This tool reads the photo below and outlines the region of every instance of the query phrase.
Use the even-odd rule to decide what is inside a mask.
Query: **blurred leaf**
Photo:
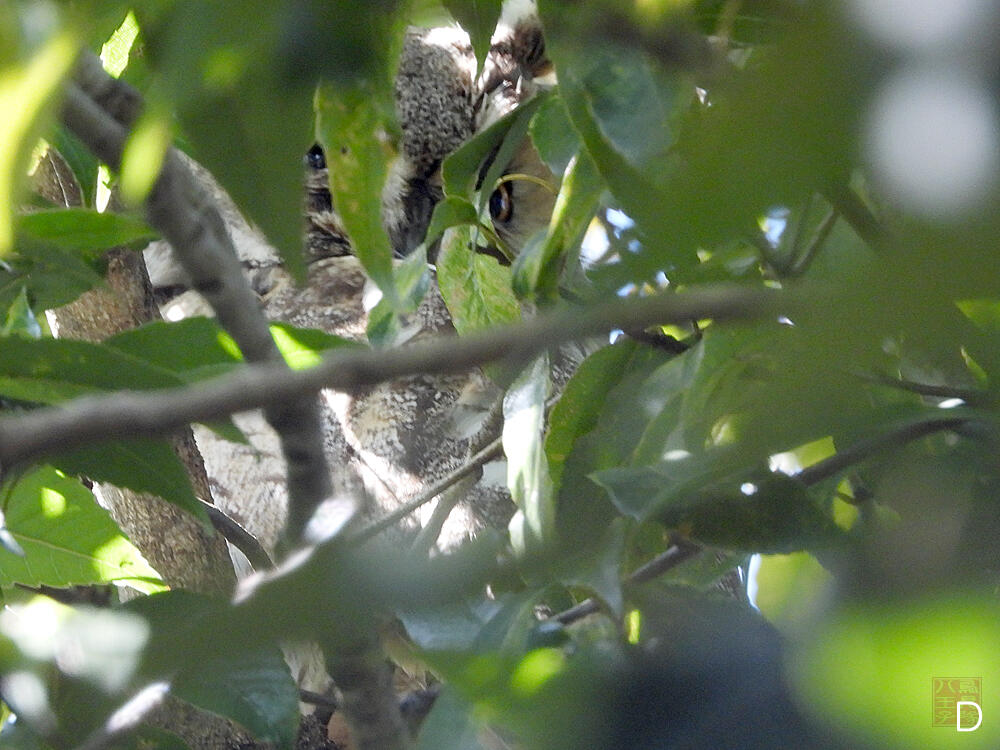
[[[802,641],[789,666],[800,701],[820,720],[884,748],[993,748],[1000,739],[1000,726],[988,720],[1000,710],[1000,696],[988,687],[1000,681],[1000,650],[995,646],[1000,636],[1000,611],[991,593],[970,591],[966,594],[927,595],[911,601],[876,601],[844,607],[813,626],[809,639]],[[985,719],[976,732],[957,733],[952,718],[948,730],[932,726],[931,717],[936,717],[935,680],[976,676],[983,680],[979,702]]]
[[[789,552],[807,548],[826,547],[844,537],[829,515],[817,505],[800,482],[780,474],[762,474],[740,464],[746,459],[738,453],[721,454],[717,452],[663,463],[656,467],[609,469],[594,474],[592,478],[606,488],[616,506],[623,512],[642,520],[655,519],[701,542],[730,549],[765,552]]]
[[[555,508],[552,483],[549,474],[543,443],[546,403],[550,390],[549,357],[544,353],[522,371],[505,393],[503,405],[503,444],[507,462],[507,483],[518,510],[510,524],[511,540],[516,552],[522,555],[539,551],[552,542],[555,522]]]
[[[6,266],[0,266],[0,307],[10,305],[23,287],[27,290],[29,301],[36,313],[72,302],[85,292],[97,287],[103,283],[102,277],[78,255],[22,236],[16,238],[16,253],[8,257]]]
[[[547,95],[537,95],[483,130],[467,141],[444,160],[442,167],[442,178],[445,195],[470,198],[480,182],[491,189],[485,191],[485,198],[480,198],[480,211],[492,190],[492,186],[510,160],[512,154],[522,143],[533,115],[546,99]],[[482,167],[488,158],[493,158],[490,167],[484,179],[480,180]]]
[[[190,659],[185,646],[192,638],[203,639],[215,618],[224,617],[229,604],[187,592],[171,592],[130,602],[126,610],[143,617],[153,631],[141,671],[148,680],[171,678],[172,692],[177,696],[201,708],[231,719],[245,727],[259,740],[276,743],[280,748],[292,748],[299,721],[298,701],[299,693],[278,647],[247,641],[246,648],[235,648],[236,639],[222,641],[213,657]]]
[[[319,55],[310,63],[300,60],[297,68],[274,65],[274,59],[286,63],[301,50],[292,44],[284,56],[277,55],[278,48],[297,39],[291,4],[256,1],[235,6],[222,0],[180,0],[161,7],[141,5],[135,8],[143,32],[145,57],[158,75],[148,97],[148,111],[158,115],[175,109],[193,156],[210,170],[249,218],[264,231],[292,272],[301,272],[301,207],[302,157],[312,142],[312,87],[326,56]],[[314,3],[295,4],[309,16]],[[298,31],[310,35],[318,30],[305,26]],[[344,3],[338,3],[332,14],[339,17]]]
[[[17,393],[13,384],[17,382],[36,388],[36,397],[29,399],[42,403],[53,403],[80,395],[81,388],[114,390],[123,389],[141,390],[182,386],[185,382],[169,370],[117,350],[108,345],[67,339],[50,339],[29,340],[18,337],[0,338],[0,377],[7,381],[0,391],[14,398],[24,398],[24,392]]]
[[[39,240],[76,253],[86,260],[96,259],[106,250],[121,246],[140,247],[156,237],[156,233],[142,220],[128,215],[109,212],[99,213],[93,210],[77,208],[37,211],[18,216],[17,229]]]
[[[242,357],[235,343],[213,318],[195,317],[173,322],[153,321],[105,339],[102,344],[124,354],[171,373],[186,382],[200,379],[204,370],[214,374],[219,366],[232,366],[242,361]]]
[[[484,61],[490,49],[490,40],[500,16],[502,0],[443,0],[443,4],[463,29],[468,32],[472,44],[475,51],[479,68],[482,69]]]
[[[332,349],[349,348],[358,349],[364,347],[357,342],[316,329],[301,328],[278,322],[270,325],[272,335],[287,364],[293,369],[304,369],[318,364],[324,353]]]
[[[599,349],[584,360],[566,385],[559,400],[553,408],[549,420],[549,427],[545,445],[551,478],[555,489],[559,488],[566,460],[576,440],[596,426],[607,393],[617,383],[638,346],[633,340],[623,340],[617,344]]]
[[[707,34],[716,34],[725,33],[735,42],[742,45],[755,45],[773,41],[780,31],[784,31],[793,18],[793,14],[796,9],[793,1],[785,0],[747,0],[736,6],[724,0],[698,0],[690,3],[693,16],[701,30]]]
[[[280,650],[276,648],[248,654],[220,655],[217,659],[202,661],[197,668],[190,667],[181,672],[172,682],[172,694],[201,708],[231,719],[243,726],[262,742],[273,742],[279,747],[290,748],[294,746],[299,720],[299,692]]]
[[[138,23],[133,13],[129,11],[118,28],[114,31],[102,46],[101,57],[105,70],[114,77],[119,77],[128,65],[130,54],[139,31]]]
[[[144,438],[133,438],[126,441],[107,442],[100,445],[63,452],[50,458],[51,463],[67,474],[79,474],[94,480],[107,482],[116,486],[154,494],[190,513],[207,528],[211,526],[206,511],[194,494],[186,469],[169,442]]]
[[[804,552],[787,555],[761,555],[755,578],[758,592],[754,602],[764,616],[782,629],[790,631],[812,626],[818,613],[818,607],[828,599],[833,578],[814,557]]]
[[[31,339],[37,339],[41,337],[41,327],[30,306],[27,296],[26,290],[23,286],[7,311],[6,319],[0,331],[0,335],[7,336],[16,335]]]
[[[0,258],[10,251],[14,239],[13,210],[19,204],[32,149],[48,124],[54,107],[58,87],[71,68],[77,52],[76,42],[71,34],[63,32],[48,39],[31,60],[21,64],[5,59],[0,61],[0,111],[7,113],[0,131]]]
[[[575,54],[565,60],[556,59],[563,99],[573,123],[603,179],[626,213],[638,223],[646,240],[653,244],[658,269],[689,266],[694,260],[693,251],[685,247],[670,247],[664,243],[667,218],[662,209],[665,180],[674,168],[668,149],[674,138],[674,128],[667,122],[672,109],[678,106],[676,99],[693,95],[689,86],[677,82],[667,87],[655,79],[649,64],[634,50],[617,47],[612,50],[599,49],[587,54]]]
[[[481,723],[475,719],[471,705],[461,699],[455,691],[445,687],[435,700],[433,708],[422,724],[416,746],[417,750],[487,750],[488,746],[481,744],[478,738]]]
[[[391,302],[395,303],[395,287],[392,283],[392,255],[388,237],[382,226],[378,208],[381,204],[381,193],[386,178],[389,153],[377,134],[380,128],[380,114],[375,101],[375,92],[369,87],[358,86],[347,89],[342,85],[336,88],[328,84],[318,89],[315,101],[318,135],[325,154],[329,170],[333,203],[352,242],[352,246],[368,273]]]
[[[462,335],[478,330],[519,320],[521,316],[520,308],[510,288],[510,269],[502,266],[493,258],[474,251],[475,229],[468,226],[458,226],[447,230],[442,240],[437,266],[438,280],[441,293],[451,314],[457,331]]]
[[[544,100],[533,117],[529,128],[532,141],[540,156],[554,175],[563,175],[571,160],[581,151],[581,141],[568,116],[565,106],[557,89]]]
[[[409,611],[401,611],[397,613],[406,630],[407,635],[417,647],[425,651],[466,650],[474,647],[486,624],[496,617],[505,606],[507,602],[483,598],[467,599],[430,609],[420,609]]]
[[[84,207],[95,207],[99,162],[89,149],[63,125],[57,127],[51,144],[67,164],[80,187]]]
[[[11,479],[5,494],[6,527],[26,554],[22,558],[5,551],[0,552],[3,562],[0,566],[0,585],[8,587],[16,583],[37,587],[43,585],[58,587],[113,582],[127,585],[145,593],[162,590],[158,575],[124,536],[105,510],[99,507],[91,492],[76,480],[60,474],[50,467],[42,466],[16,479]]]
[[[577,540],[567,540],[571,551],[554,566],[559,580],[566,585],[586,588],[601,600],[616,619],[623,615],[622,570],[626,539],[626,525],[624,519],[619,518],[612,522],[603,536],[578,550]]]
[[[568,252],[579,243],[593,216],[604,187],[596,168],[586,152],[580,152],[570,163],[562,182],[547,232],[542,241],[530,241],[514,260],[512,287],[520,299],[529,298],[554,299],[557,295],[557,285],[561,263]]]

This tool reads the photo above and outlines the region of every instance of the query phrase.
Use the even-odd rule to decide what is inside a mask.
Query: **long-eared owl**
[[[467,33],[457,26],[407,30],[394,86],[401,135],[399,150],[383,192],[382,217],[395,254],[404,257],[421,243],[436,202],[441,199],[441,163],[453,150],[543,87],[551,74],[534,0],[509,0],[504,5],[482,72],[476,75],[476,60]],[[480,372],[448,376],[413,376],[350,394],[325,391],[320,395],[326,424],[325,447],[337,491],[367,498],[371,518],[394,510],[464,463],[470,446],[496,425],[486,418],[500,393]],[[201,177],[220,201],[232,238],[269,318],[365,341],[371,287],[343,229],[331,199],[324,153],[316,146],[306,157],[306,253],[310,268],[306,285],[295,285],[274,252],[202,169]],[[217,503],[272,549],[281,526],[286,502],[283,462],[276,438],[258,414],[237,415],[236,421],[250,441],[245,445],[228,443],[202,427],[196,429]],[[489,211],[498,235],[514,249],[549,220],[558,183],[526,139],[504,169],[504,174],[534,176],[539,181],[501,180],[488,201]],[[440,527],[436,545],[448,549],[486,526],[503,527],[514,510],[501,466],[486,467],[480,480],[465,491],[446,520],[429,505],[403,522],[397,533],[410,534],[433,518]],[[452,330],[448,310],[433,286],[405,327],[411,339]],[[185,284],[163,243],[155,243],[146,252],[151,278],[161,290],[175,290]],[[167,319],[209,312],[194,291],[163,299]]]

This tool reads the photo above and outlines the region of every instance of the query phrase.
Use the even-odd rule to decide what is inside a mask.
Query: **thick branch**
[[[167,239],[195,287],[211,304],[222,326],[233,336],[249,362],[282,362],[256,298],[245,278],[220,213],[173,149],[166,153],[159,177],[145,202],[148,221]],[[304,394],[292,400],[270,402],[264,416],[280,436],[288,470],[289,515],[284,536],[294,543],[316,505],[331,494],[332,489],[323,450],[322,426],[315,398]],[[66,124],[97,156],[115,169],[119,169],[129,129],[141,110],[141,97],[131,88],[107,75],[93,56],[86,55],[78,65],[75,83],[69,86],[62,115]]]
[[[708,318],[721,319],[752,318],[791,313],[795,300],[791,292],[723,285],[680,293],[665,294],[639,299],[619,300],[588,309],[566,309],[529,321],[464,338],[444,337],[395,350],[383,351],[342,350],[329,353],[317,367],[294,372],[277,363],[250,365],[235,373],[182,388],[143,393],[127,392],[81,398],[58,408],[46,408],[0,419],[0,465],[9,466],[99,440],[162,435],[190,422],[207,422],[237,412],[291,401],[324,388],[350,391],[408,375],[461,372],[484,363],[501,360],[523,362],[542,349],[564,341],[596,335],[617,328],[648,326]]]

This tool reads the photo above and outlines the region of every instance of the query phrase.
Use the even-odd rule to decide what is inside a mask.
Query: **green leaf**
[[[674,264],[690,265],[695,259],[692,251],[678,253],[660,241],[665,230],[661,207],[665,179],[672,168],[668,150],[674,138],[669,116],[678,94],[670,87],[660,85],[646,60],[634,49],[616,47],[611,50],[606,48],[583,54],[578,51],[556,60],[563,100],[574,125],[606,184],[627,214],[642,227],[646,240],[655,244],[655,256],[661,269]]]
[[[404,344],[413,334],[413,327],[408,324],[430,287],[432,275],[427,262],[426,243],[423,243],[405,257],[395,263],[393,279],[396,290],[396,301],[383,297],[370,312],[367,333],[369,341],[373,346],[380,348]]]
[[[210,637],[209,629],[215,623],[224,621],[231,609],[228,603],[189,592],[174,591],[133,601],[126,606],[128,611],[143,616],[153,631],[140,671],[150,680],[171,677],[172,693],[201,708],[234,720],[248,730],[259,740],[274,743],[280,748],[293,748],[299,720],[298,702],[299,692],[278,647],[244,640],[245,648],[239,647],[240,639],[222,637],[221,646],[212,657],[191,659],[187,649],[192,641],[206,642]]]
[[[46,585],[56,587],[114,582],[127,585],[146,593],[164,589],[158,575],[124,536],[105,510],[99,507],[90,491],[76,480],[61,474],[51,467],[42,465],[10,483],[4,494],[6,526],[25,553],[24,558],[0,550],[0,586],[8,587],[16,583],[32,586]]]
[[[21,215],[17,222],[17,229],[39,240],[79,254],[85,259],[93,260],[110,248],[125,246],[137,247],[155,238],[157,234],[141,219],[128,215],[109,212],[99,213],[94,210],[78,208],[37,211]]]
[[[808,638],[802,638],[788,665],[797,697],[811,712],[830,724],[850,730],[855,736],[867,738],[873,747],[896,748],[934,747],[944,749],[995,747],[1000,740],[1000,725],[987,719],[1000,711],[997,694],[986,686],[1000,682],[1000,661],[995,644],[1000,636],[1000,609],[991,593],[971,590],[966,593],[925,592],[903,599],[875,599],[841,608],[812,624]],[[982,679],[980,704],[985,718],[979,730],[968,733],[957,733],[953,722],[949,728],[933,727],[931,719],[935,714],[935,679],[978,677]],[[976,717],[973,709],[971,720],[963,725],[972,726]]]
[[[811,554],[799,552],[788,555],[762,555],[755,578],[758,592],[754,603],[766,618],[784,630],[793,631],[811,624],[825,602],[829,601],[832,591],[833,577]]]
[[[513,278],[512,286],[519,298],[534,298],[554,299],[557,295],[559,271],[566,254],[577,246],[590,223],[598,204],[604,185],[593,162],[585,152],[581,152],[570,162],[563,179],[547,232],[541,242],[529,242],[526,248],[517,256],[512,269]]]
[[[316,329],[301,328],[278,322],[270,325],[271,334],[290,369],[304,369],[318,364],[325,352],[335,349],[346,348],[358,349],[365,347],[357,342]]]
[[[39,323],[30,306],[27,296],[26,289],[23,287],[7,311],[6,320],[0,330],[0,335],[7,336],[16,335],[31,339],[39,339],[42,332]]]
[[[473,706],[463,699],[452,689],[445,687],[435,701],[433,707],[422,724],[416,746],[417,750],[486,750],[486,746],[479,741],[480,723],[474,716]]]
[[[135,6],[144,40],[144,59],[150,63],[156,82],[146,99],[151,134],[169,132],[175,111],[192,155],[214,175],[238,205],[280,251],[287,267],[295,273],[302,273],[301,224],[302,157],[313,141],[312,95],[318,71],[345,50],[332,47],[333,39],[356,29],[359,19],[346,17],[352,11],[375,16],[353,2],[338,3],[325,11],[315,3],[268,3],[258,0],[238,6],[219,0],[182,0],[162,6]],[[330,31],[328,54],[302,55],[318,36]]]
[[[461,225],[478,225],[479,221],[475,206],[468,200],[459,196],[449,195],[436,204],[424,241],[426,245],[430,245],[449,228]]]
[[[581,150],[581,141],[567,113],[565,105],[556,89],[540,106],[530,123],[530,133],[532,141],[540,156],[555,176],[564,173],[570,162]]]
[[[104,481],[116,486],[154,494],[190,513],[208,529],[211,525],[203,505],[196,498],[185,467],[168,442],[145,438],[133,438],[127,441],[116,441],[61,453],[49,459],[55,466],[66,473],[86,476],[96,481]]]
[[[487,175],[483,185],[491,186],[523,140],[532,116],[546,99],[546,95],[538,95],[518,107],[467,141],[443,161],[442,168],[442,178],[445,195],[470,198],[480,180],[481,168],[486,160],[495,154],[491,163],[492,176]],[[491,191],[485,191],[487,200]],[[486,203],[481,199],[480,208]],[[510,143],[505,148],[503,143]]]
[[[609,391],[617,384],[639,344],[630,340],[624,340],[598,350],[584,360],[566,385],[560,398],[551,412],[545,447],[552,481],[556,488],[560,487],[566,460],[577,439],[594,428],[603,409],[604,401]]]
[[[141,390],[182,386],[185,382],[168,370],[119,351],[107,345],[66,339],[49,339],[29,340],[18,337],[0,338],[0,375],[35,382],[50,389],[49,397],[38,400],[44,403],[53,403],[79,394],[79,387],[110,390],[129,389]]]
[[[73,134],[64,126],[60,125],[57,129],[51,144],[63,159],[72,172],[79,185],[84,206],[93,207],[95,202],[98,178],[98,161],[91,151]]]
[[[453,319],[457,331],[461,334],[519,320],[521,316],[520,307],[510,288],[510,269],[502,266],[493,258],[473,251],[477,229],[467,226],[458,226],[447,230],[443,238],[437,266],[439,287]]]
[[[227,333],[221,329],[216,320],[204,317],[195,317],[174,322],[154,321],[123,332],[104,340],[103,345],[171,373],[186,382],[198,380],[205,374],[217,374],[221,368],[234,366],[243,360],[235,343]]]
[[[515,551],[521,554],[540,551],[553,540],[555,521],[555,507],[552,484],[543,445],[546,403],[550,390],[548,354],[543,354],[521,372],[504,396],[503,411],[504,417],[503,444],[508,466],[508,485],[518,510],[510,524],[511,538]]]
[[[663,463],[654,468],[610,469],[595,473],[592,478],[606,488],[617,507],[640,520],[654,519],[706,544],[751,552],[787,553],[809,548],[826,547],[845,537],[832,518],[815,502],[800,482],[780,474],[741,473],[742,455],[734,452],[727,455],[700,456]]]
[[[318,90],[315,101],[318,133],[328,163],[333,201],[355,251],[369,275],[394,304],[396,287],[392,284],[392,255],[388,237],[382,226],[380,216],[381,194],[388,170],[389,153],[377,135],[381,125],[381,115],[375,104],[374,91],[368,87],[358,86],[347,89],[325,85]]]
[[[65,76],[69,74],[77,53],[77,42],[69,32],[50,36],[29,61],[17,63],[9,59],[0,59],[0,111],[7,113],[0,128],[0,258],[8,254],[14,241],[13,210],[19,204],[32,151],[53,113],[60,84]]]
[[[463,29],[468,33],[476,55],[479,68],[482,69],[484,61],[490,49],[490,41],[501,12],[502,0],[443,0],[443,4]]]
[[[578,550],[575,541],[569,541],[570,551],[555,567],[558,578],[565,585],[585,588],[603,601],[614,617],[619,618],[623,615],[624,601],[622,589],[621,572],[625,552],[626,534],[626,519],[618,518],[611,523],[602,537]]]
[[[9,267],[0,266],[0,306],[9,305],[23,287],[27,289],[29,301],[36,312],[61,306],[75,300],[83,293],[103,284],[103,279],[95,270],[76,254],[20,236],[16,240],[16,253],[9,257]]]
[[[294,748],[299,720],[299,692],[280,650],[273,648],[244,654],[221,655],[217,658],[201,662],[198,666],[185,668],[172,682],[172,694],[201,708],[234,720],[248,730],[260,741],[274,743],[280,748]]]

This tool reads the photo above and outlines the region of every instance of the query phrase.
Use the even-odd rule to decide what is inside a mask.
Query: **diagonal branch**
[[[172,148],[167,151],[158,179],[146,200],[147,220],[168,240],[196,289],[211,303],[221,325],[230,333],[250,362],[282,363],[255,295],[246,281],[219,211]],[[313,395],[304,393],[292,400],[268,402],[264,416],[280,436],[288,473],[289,513],[284,535],[288,545],[294,544],[316,505],[331,494],[332,488],[323,450],[322,427],[317,403]],[[118,171],[129,129],[142,111],[141,97],[130,86],[107,75],[94,55],[86,53],[78,63],[75,82],[69,86],[62,114],[64,122],[97,156]]]
[[[252,364],[234,373],[181,388],[142,393],[124,391],[111,394],[83,397],[57,408],[44,408],[0,419],[0,465],[11,466],[95,441],[133,437],[164,435],[189,422],[207,422],[237,412],[290,402],[324,388],[351,391],[409,375],[458,373],[494,361],[525,362],[537,352],[560,342],[583,338],[627,327],[640,327],[702,319],[745,319],[791,314],[799,298],[794,291],[720,285],[694,290],[612,302],[586,309],[566,308],[531,320],[466,337],[445,336],[393,350],[341,350],[330,353],[313,369],[293,371],[278,363]],[[815,302],[816,291],[809,296]]]

